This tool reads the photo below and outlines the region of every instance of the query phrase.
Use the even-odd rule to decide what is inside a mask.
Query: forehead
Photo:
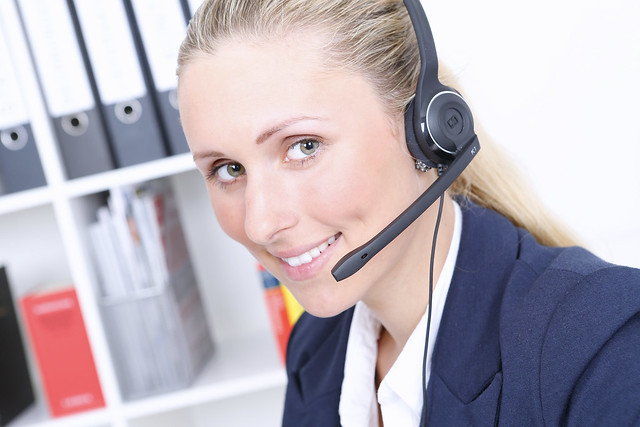
[[[186,64],[182,68],[179,84],[179,90],[193,80],[199,80],[196,84],[203,85],[202,77],[206,77],[210,84],[222,83],[223,87],[232,90],[241,91],[250,84],[265,82],[275,84],[279,78],[284,79],[295,77],[299,78],[314,72],[320,75],[324,69],[322,62],[322,48],[323,44],[320,37],[312,34],[295,34],[288,37],[268,37],[260,39],[256,37],[240,37],[224,38],[216,42],[213,53],[201,53],[195,56]]]
[[[184,67],[179,84],[179,106],[184,129],[190,144],[212,136],[223,138],[238,137],[237,132],[243,132],[242,137],[252,138],[269,123],[283,118],[301,116],[324,116],[354,104],[354,98],[370,98],[372,89],[363,78],[355,74],[328,68],[323,65],[322,48],[324,44],[322,38],[311,35],[301,35],[298,37],[258,41],[242,39],[226,40],[220,43],[214,55],[202,55]]]
[[[184,116],[194,106],[201,106],[205,103],[222,107],[229,101],[239,98],[253,102],[266,97],[273,97],[278,90],[281,97],[286,95],[287,82],[312,82],[321,69],[318,51],[307,41],[296,42],[283,39],[256,41],[241,39],[229,39],[218,44],[214,54],[200,54],[183,68],[179,82],[178,94],[181,112]]]

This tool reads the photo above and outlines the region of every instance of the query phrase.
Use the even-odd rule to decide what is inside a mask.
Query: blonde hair
[[[186,65],[200,57],[215,54],[217,45],[223,41],[236,38],[261,40],[268,37],[281,38],[296,32],[314,32],[325,35],[328,41],[323,51],[328,66],[358,73],[371,82],[391,116],[402,114],[413,96],[419,72],[420,62],[415,32],[402,0],[208,0],[201,5],[190,22],[179,52],[177,73],[179,80]],[[451,195],[464,197],[480,205],[501,213],[517,226],[528,230],[540,243],[553,246],[567,246],[577,243],[571,233],[545,210],[540,202],[524,184],[511,161],[487,138],[479,132],[481,151],[470,165],[448,190]],[[454,86],[451,81],[440,73],[444,84]]]

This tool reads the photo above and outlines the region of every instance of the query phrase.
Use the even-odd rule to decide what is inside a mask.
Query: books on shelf
[[[156,180],[139,186],[111,189],[107,206],[99,208],[97,215],[98,221],[89,226],[89,236],[99,280],[99,303],[122,394],[126,400],[188,386],[211,355],[213,346],[200,294],[186,244],[173,194],[167,180]]]
[[[6,425],[34,402],[34,395],[23,341],[15,305],[4,265],[0,267],[0,342],[2,346],[0,353],[0,426]]]
[[[264,290],[264,295],[267,311],[276,343],[283,365],[286,360],[286,351],[291,330],[304,310],[287,288],[279,282],[277,278],[264,268],[259,263],[257,267],[260,274]]]
[[[29,293],[21,298],[21,308],[26,322],[31,345],[37,364],[50,413],[55,417],[106,406],[85,326],[75,289],[71,285],[60,288],[46,289]]]

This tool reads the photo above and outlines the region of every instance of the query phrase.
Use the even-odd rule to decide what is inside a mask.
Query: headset
[[[426,15],[418,0],[403,0],[409,15],[417,37],[421,65],[414,98],[407,107],[404,118],[406,143],[411,154],[416,160],[416,167],[424,171],[436,167],[439,176],[430,187],[402,213],[378,234],[366,243],[347,254],[334,267],[331,272],[336,281],[340,281],[356,273],[374,256],[407,228],[439,198],[440,202],[434,230],[429,269],[429,300],[422,370],[422,384],[423,404],[420,426],[427,426],[427,397],[426,360],[428,352],[433,288],[433,271],[436,242],[443,204],[445,190],[449,187],[468,165],[481,148],[475,133],[473,119],[469,106],[457,91],[442,84],[438,78],[438,63],[435,45]]]
[[[437,168],[439,176],[425,192],[383,230],[366,243],[345,255],[332,269],[332,274],[337,282],[349,277],[357,272],[375,255],[399,235],[436,201],[462,172],[481,149],[474,128],[473,118],[469,106],[457,91],[440,83],[438,76],[438,63],[435,45],[428,20],[419,0],[404,0],[416,34],[421,63],[415,96],[404,113],[406,141],[410,152],[422,169]]]

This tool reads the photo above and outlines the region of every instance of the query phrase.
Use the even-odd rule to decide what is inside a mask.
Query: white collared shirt
[[[339,407],[340,420],[343,427],[378,427],[378,403],[381,409],[384,426],[419,426],[423,400],[422,368],[427,318],[425,313],[407,341],[400,354],[381,383],[376,394],[375,385],[375,373],[381,324],[370,309],[361,301],[356,304],[349,333]],[[428,382],[431,365],[431,358],[458,252],[462,225],[462,215],[459,205],[454,201],[455,220],[452,241],[442,270],[432,296],[432,312],[426,366],[426,377]]]

